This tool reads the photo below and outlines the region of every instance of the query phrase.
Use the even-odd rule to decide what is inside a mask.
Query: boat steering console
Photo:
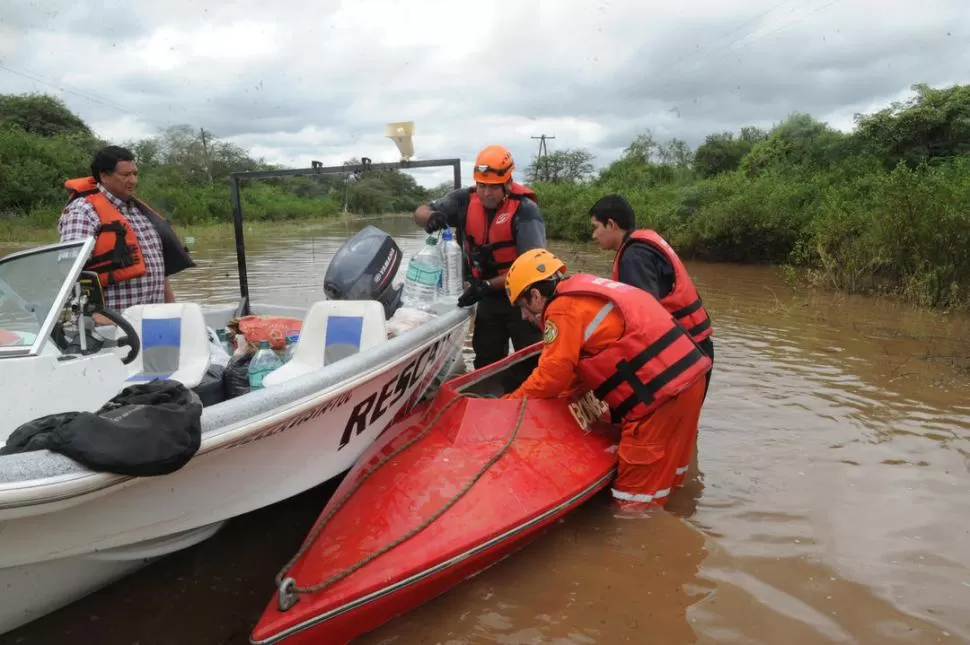
[[[74,286],[73,293],[66,303],[59,320],[54,325],[51,336],[52,341],[64,354],[94,355],[104,349],[126,346],[130,348],[126,355],[121,359],[123,364],[130,364],[137,356],[140,350],[140,341],[137,333],[131,323],[115,310],[105,306],[103,291],[97,273],[90,271],[82,271]],[[113,339],[98,333],[95,315],[100,316],[114,324],[121,331]]]

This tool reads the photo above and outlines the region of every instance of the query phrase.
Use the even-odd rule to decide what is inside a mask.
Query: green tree
[[[439,184],[428,191],[427,200],[434,200],[443,197],[453,190],[454,190],[454,183],[451,181],[447,181]]]
[[[739,168],[749,175],[755,175],[768,169],[784,167],[814,170],[831,167],[846,157],[846,135],[807,114],[795,113],[773,128],[767,138],[755,144],[742,160]]]
[[[28,133],[19,128],[0,129],[0,212],[9,215],[26,213],[41,204],[62,205],[68,196],[63,184],[68,178],[89,175],[90,153],[75,137],[68,135],[42,136]]]
[[[7,126],[16,126],[28,133],[46,137],[61,135],[81,135],[88,138],[93,137],[91,130],[79,117],[70,111],[60,99],[47,95],[32,93],[15,95],[0,95],[0,128]]]
[[[970,85],[956,85],[942,89],[934,89],[924,84],[918,84],[911,87],[917,94],[909,100],[894,102],[889,107],[869,115],[856,115],[856,137],[862,150],[883,159],[886,169],[892,169],[901,161],[914,168],[921,162],[970,154]]]
[[[629,146],[624,151],[623,159],[643,164],[650,163],[655,157],[658,151],[658,145],[651,130],[648,130],[636,136]]]
[[[751,150],[755,144],[766,139],[768,134],[757,127],[746,127],[741,129],[740,135],[736,140],[732,132],[715,133],[707,136],[704,143],[697,148],[694,158],[694,166],[701,177],[712,177],[719,174],[736,170],[740,165],[741,161]]]
[[[547,154],[540,159],[538,155],[533,155],[531,164],[527,168],[525,174],[531,182],[543,181],[553,183],[575,183],[584,181],[594,174],[594,167],[592,163],[594,156],[587,150],[579,148],[575,149],[558,150]]]
[[[695,153],[685,141],[674,138],[657,147],[657,154],[660,165],[671,166],[681,169],[688,169],[693,168]]]

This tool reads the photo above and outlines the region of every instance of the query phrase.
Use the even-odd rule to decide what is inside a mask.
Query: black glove
[[[473,305],[478,302],[491,290],[487,282],[479,279],[472,278],[470,286],[462,293],[457,302],[458,307],[467,307]]]
[[[432,211],[425,226],[426,233],[431,234],[439,230],[445,229],[448,226],[446,214],[440,211]]]

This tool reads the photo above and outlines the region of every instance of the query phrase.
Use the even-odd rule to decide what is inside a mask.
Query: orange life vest
[[[672,291],[660,300],[660,304],[666,309],[691,336],[698,343],[711,336],[713,331],[710,318],[684,264],[669,243],[653,230],[638,229],[632,232],[616,254],[613,266],[612,275],[613,280],[619,280],[619,261],[624,250],[633,242],[643,242],[660,252],[670,262],[674,272],[674,283]]]
[[[86,199],[95,209],[100,221],[92,256],[84,269],[97,272],[102,286],[106,286],[146,275],[146,267],[134,228],[127,219],[99,189],[93,177],[85,177],[68,180],[63,184],[70,192],[69,203],[78,198]]]
[[[485,279],[505,274],[518,255],[514,237],[513,221],[522,198],[527,197],[538,203],[537,195],[531,189],[512,181],[507,198],[502,202],[490,224],[483,205],[474,187],[471,188],[470,201],[467,209],[464,234],[466,255],[470,264],[471,275],[477,278]]]
[[[614,306],[623,318],[624,332],[617,342],[595,354],[581,353],[576,373],[594,395],[609,406],[615,420],[636,420],[644,417],[703,377],[712,368],[713,362],[696,344],[685,331],[655,299],[636,287],[587,274],[576,273],[558,283],[554,298],[576,295],[593,295],[607,300],[601,312],[585,331],[588,336]]]
[[[286,338],[299,337],[302,326],[302,319],[283,316],[261,315],[248,315],[240,318],[236,321],[230,321],[228,326],[231,330],[234,324],[247,342],[257,346],[260,341],[267,340],[275,351],[285,349]]]

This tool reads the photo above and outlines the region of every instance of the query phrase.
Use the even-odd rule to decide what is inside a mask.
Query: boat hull
[[[362,634],[370,631],[448,591],[465,580],[482,572],[528,545],[547,528],[607,486],[613,475],[609,473],[553,512],[533,519],[512,529],[500,538],[482,545],[442,565],[430,569],[381,591],[373,596],[331,613],[322,615],[279,634],[263,639],[254,638],[250,641],[255,644],[284,643],[288,645],[312,645],[323,643],[338,645],[349,643]]]
[[[43,451],[4,456],[6,480],[0,479],[0,586],[19,600],[0,611],[0,633],[5,633],[92,592],[157,558],[205,540],[226,520],[292,497],[345,472],[397,416],[413,404],[461,350],[470,320],[466,312],[453,312],[372,349],[329,366],[317,381],[314,375],[273,390],[267,389],[207,408],[203,413],[203,435],[200,450],[186,466],[165,476],[136,478],[89,471],[66,457]]]
[[[510,364],[526,355],[520,353],[484,370],[446,382],[432,402],[390,428],[362,456],[334,494],[286,574],[301,591],[292,606],[280,607],[279,596],[271,600],[251,635],[251,643],[344,643],[427,601],[523,547],[541,531],[609,485],[615,470],[616,429],[604,422],[603,407],[590,394],[564,399],[525,402],[468,397],[462,388],[492,377],[498,378]]]
[[[17,591],[6,595],[0,606],[0,625],[8,631],[76,601],[131,574],[173,552],[193,546],[211,537],[223,526],[225,522],[218,522],[192,531],[115,549],[0,569],[0,587]]]

